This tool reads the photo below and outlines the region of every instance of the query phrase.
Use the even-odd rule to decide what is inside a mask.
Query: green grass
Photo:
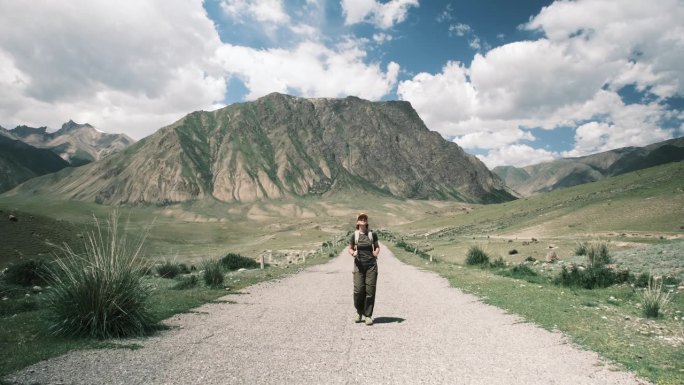
[[[680,338],[684,333],[684,323],[680,320],[674,320],[675,310],[684,311],[684,295],[675,296],[665,316],[655,321],[645,319],[638,305],[641,301],[639,293],[627,285],[591,290],[562,288],[543,280],[533,283],[523,280],[496,275],[494,270],[475,268],[441,262],[428,263],[398,248],[391,249],[402,261],[435,271],[449,280],[452,285],[482,298],[485,302],[512,312],[548,330],[558,330],[569,336],[574,342],[588,349],[595,351],[643,377],[660,384],[684,384],[684,350],[681,344],[675,346],[663,338]]]
[[[350,230],[359,211],[369,212],[372,229],[389,228],[411,248],[409,253],[393,248],[399,257],[424,265],[430,255],[438,262],[427,265],[448,277],[452,283],[546,328],[561,330],[582,346],[592,349],[659,383],[682,383],[682,347],[672,348],[656,334],[684,335],[681,321],[674,322],[674,311],[684,311],[682,295],[675,295],[662,317],[646,322],[640,306],[642,289],[624,285],[592,290],[561,288],[550,282],[559,272],[559,265],[531,264],[538,276],[512,270],[527,258],[543,261],[547,252],[552,249],[564,263],[584,263],[586,257],[574,253],[579,242],[607,242],[613,262],[635,274],[651,272],[684,280],[684,162],[678,162],[503,204],[477,205],[454,202],[399,200],[368,193],[360,203],[356,192],[327,196],[226,204],[211,200],[174,204],[166,207],[142,206],[122,210],[123,217],[131,221],[130,233],[136,234],[155,220],[146,242],[150,262],[170,259],[198,267],[203,260],[224,256],[227,250],[256,259],[262,253],[275,255],[282,250],[294,250],[305,255],[313,249],[315,256],[307,259],[305,264],[325,262],[347,243],[340,235]],[[53,243],[80,241],[81,228],[91,223],[92,217],[105,218],[111,208],[95,204],[62,200],[58,197],[0,196],[0,211],[21,211],[20,227],[9,228],[9,222],[0,221],[0,233],[22,229],[17,242],[0,254],[0,268],[40,253],[48,257],[54,248],[30,249],[48,239]],[[45,311],[38,301],[20,305],[18,296],[8,299],[5,316],[0,318],[0,375],[41,360],[72,349],[102,346],[96,341],[43,336]],[[280,265],[261,270],[225,273],[224,288],[210,289],[204,284],[176,291],[177,280],[145,277],[153,288],[150,297],[152,318],[160,320],[236,291],[252,283],[296,271],[303,265]],[[470,246],[480,245],[500,267],[491,269],[461,268]],[[21,220],[27,216],[37,217],[39,212],[44,224]],[[513,278],[494,274],[508,270]],[[418,248],[423,259],[412,255]],[[57,234],[36,238],[51,231]],[[519,253],[509,255],[513,248]]]
[[[33,306],[27,309],[21,308],[19,302],[26,300],[22,291],[16,297],[1,302],[1,306],[16,306],[0,315],[0,377],[42,360],[60,355],[75,349],[116,348],[129,348],[127,345],[105,343],[93,338],[77,338],[57,336],[48,333],[50,313],[42,306],[41,295],[33,295],[37,309]],[[147,275],[143,279],[143,283],[151,289],[148,300],[151,322],[158,323],[176,314],[187,312],[203,304],[219,300],[223,296],[240,293],[244,289],[256,283],[282,277],[289,274],[296,273],[309,266],[329,261],[327,250],[322,254],[317,254],[307,259],[306,263],[279,267],[268,267],[263,270],[258,269],[239,272],[227,272],[222,287],[214,288],[201,284],[182,290],[175,289],[179,281]],[[341,251],[341,247],[334,250],[330,249],[335,255]]]

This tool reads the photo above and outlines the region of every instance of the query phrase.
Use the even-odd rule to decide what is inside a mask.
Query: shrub
[[[575,287],[579,287],[587,289],[602,288],[608,287],[615,284],[626,282],[630,279],[630,275],[628,271],[620,271],[616,272],[603,266],[599,267],[589,267],[583,270],[579,269],[576,265],[569,270],[564,266],[554,282],[562,286]]]
[[[38,309],[38,304],[34,295],[29,297],[22,297],[15,299],[11,299],[0,301],[0,316],[10,316],[14,314],[36,310]]]
[[[191,268],[189,268],[187,264],[183,263],[181,263],[177,265],[181,274],[188,274],[191,272]]]
[[[647,273],[642,273],[635,277],[631,277],[632,279],[632,283],[633,283],[635,287],[644,288],[648,286],[649,284],[649,274]]]
[[[9,266],[3,277],[6,283],[11,284],[25,286],[44,285],[49,279],[49,273],[48,264],[44,259],[32,260],[22,261]]]
[[[583,256],[587,255],[588,247],[588,246],[587,242],[579,242],[576,246],[574,251],[575,255],[579,256]]]
[[[219,260],[223,267],[228,270],[236,270],[242,268],[256,268],[260,266],[254,259],[242,256],[238,254],[234,253],[229,253]]]
[[[471,246],[467,253],[466,260],[466,265],[489,265],[489,256],[478,246]]]
[[[84,240],[85,246],[83,255],[78,255],[66,244],[63,257],[57,260],[51,268],[52,276],[49,282],[52,287],[46,294],[46,307],[49,311],[49,331],[58,335],[106,338],[142,335],[153,326],[153,320],[146,303],[149,295],[149,288],[143,284],[142,277],[146,267],[142,262],[140,255],[146,236],[142,236],[137,244],[131,246],[127,241],[126,236],[119,233],[118,224],[118,212],[113,212],[105,228],[95,219],[95,229],[87,234]]]
[[[610,263],[611,263],[612,259],[609,254],[609,252],[607,244],[603,242],[598,243],[593,243],[589,245],[586,255],[588,259],[589,266],[597,268],[602,267]]]
[[[650,277],[648,286],[644,291],[642,297],[644,307],[643,310],[645,316],[649,318],[658,318],[662,310],[669,302],[671,298],[671,293],[662,291],[663,282],[661,277]]]
[[[203,263],[203,270],[204,268],[203,277],[206,285],[212,287],[219,287],[223,284],[224,280],[224,269],[221,260],[211,259],[213,260],[208,260]]]
[[[181,277],[180,278],[176,284],[172,287],[172,289],[177,290],[183,290],[190,289],[195,287],[199,285],[199,280],[197,276],[195,275],[191,275],[187,276]]]
[[[501,257],[499,257],[490,264],[490,267],[495,268],[504,268],[506,267],[506,263],[504,259]]]
[[[181,272],[180,266],[169,261],[167,261],[163,264],[156,267],[157,272],[161,278],[167,278],[172,279],[179,275]]]

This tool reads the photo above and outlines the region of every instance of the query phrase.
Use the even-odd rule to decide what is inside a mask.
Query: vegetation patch
[[[254,259],[247,257],[234,253],[229,253],[220,259],[221,266],[227,270],[237,270],[243,268],[247,269],[251,269],[259,267],[259,265]]]
[[[471,246],[467,253],[466,258],[466,265],[475,265],[486,266],[489,264],[490,258],[488,254],[479,246]]]
[[[169,261],[167,261],[162,264],[157,266],[156,270],[160,277],[172,279],[182,273],[181,266],[178,264],[173,263]]]
[[[210,259],[205,261],[202,266],[203,268],[203,278],[206,285],[210,287],[217,288],[222,286],[225,278],[224,273],[224,268],[221,260],[214,259]]]
[[[67,336],[84,336],[101,339],[144,335],[154,324],[146,302],[150,292],[142,280],[145,267],[140,257],[143,239],[135,246],[131,247],[128,243],[126,237],[119,232],[117,214],[113,214],[104,229],[96,220],[97,228],[86,235],[85,254],[79,256],[66,246],[64,256],[56,260],[55,264],[50,267],[51,277],[49,281],[51,288],[46,294],[45,305],[49,312],[49,330],[52,334]]]

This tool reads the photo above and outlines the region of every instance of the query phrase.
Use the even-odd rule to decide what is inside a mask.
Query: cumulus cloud
[[[418,0],[391,0],[385,3],[382,3],[376,0],[342,0],[341,4],[345,17],[345,23],[349,25],[364,22],[369,22],[381,29],[386,29],[390,28],[396,24],[404,21],[410,8],[419,6]]]
[[[124,5],[107,1],[84,0],[65,2],[38,1],[34,2],[4,2],[0,20],[0,86],[3,90],[0,97],[0,114],[3,124],[11,127],[18,124],[45,125],[56,128],[69,119],[87,121],[107,132],[125,132],[135,138],[140,138],[196,109],[210,108],[223,98],[225,87],[223,71],[214,54],[220,43],[212,23],[206,17],[201,1],[129,2]]]
[[[365,64],[366,53],[358,43],[350,40],[337,49],[329,48],[320,43],[307,41],[302,43],[292,50],[280,49],[256,49],[248,47],[225,44],[219,51],[219,56],[228,73],[241,79],[249,90],[247,98],[252,99],[273,92],[293,93],[309,97],[331,97],[353,95],[372,100],[376,100],[387,94],[396,84],[400,66],[392,61],[388,65],[386,71],[382,71],[379,64]]]
[[[70,119],[90,123],[106,132],[122,132],[139,139],[195,110],[209,110],[221,107],[227,91],[227,80],[234,77],[240,79],[248,89],[248,98],[252,99],[274,91],[291,93],[307,97],[356,95],[377,101],[396,86],[400,66],[393,62],[383,65],[369,61],[366,55],[367,40],[350,38],[320,41],[320,30],[315,26],[323,11],[320,4],[310,0],[291,17],[286,14],[280,0],[226,0],[221,3],[225,14],[257,20],[258,25],[276,25],[279,30],[293,31],[297,38],[291,48],[261,49],[221,42],[218,33],[199,0],[142,1],[120,4],[102,0],[77,0],[69,2],[5,2],[0,19],[0,124],[9,128],[22,124],[57,128]],[[381,33],[377,39],[388,40],[390,35]]]
[[[492,164],[506,158],[504,149],[530,138],[525,129],[538,127],[552,130],[559,127],[577,127],[576,147],[562,156],[577,156],[629,145],[643,145],[672,137],[674,130],[661,128],[669,113],[661,104],[666,97],[684,94],[684,24],[684,4],[676,0],[665,0],[656,4],[645,0],[634,0],[627,3],[607,0],[579,0],[575,1],[557,1],[544,9],[523,28],[541,31],[545,36],[535,41],[521,41],[503,45],[475,55],[469,67],[449,61],[438,74],[422,73],[399,83],[397,92],[400,98],[411,102],[430,128],[448,137],[456,137],[460,145],[472,148],[492,149],[491,157],[482,157]],[[625,85],[634,85],[637,90],[652,95],[651,102],[625,103],[618,93]],[[502,150],[493,150],[492,141]],[[562,155],[542,151],[542,155]],[[598,137],[592,136],[591,132],[602,132]],[[460,31],[466,34],[468,29],[461,27]],[[516,135],[520,130],[528,135]]]
[[[288,22],[290,19],[283,7],[282,0],[222,0],[221,7],[226,14],[235,19],[248,18],[261,22],[267,22],[281,24]]]
[[[550,161],[558,157],[558,154],[542,149],[534,148],[528,145],[522,144],[510,145],[497,149],[491,150],[486,156],[478,156],[490,169],[499,166],[508,165],[518,167],[523,167],[544,162]]]

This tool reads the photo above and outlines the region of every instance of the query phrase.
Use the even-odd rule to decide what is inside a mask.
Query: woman
[[[377,235],[369,230],[367,214],[362,213],[357,216],[356,230],[350,240],[348,251],[354,258],[353,283],[354,281],[354,304],[357,313],[355,318],[355,322],[362,322],[365,315],[365,325],[373,325],[373,320],[372,315],[374,306],[378,271],[377,264],[377,258],[380,251]]]

